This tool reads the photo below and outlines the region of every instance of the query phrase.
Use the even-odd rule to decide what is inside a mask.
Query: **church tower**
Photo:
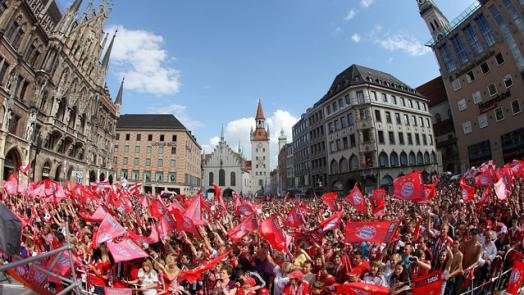
[[[284,131],[285,130],[281,129],[280,135],[278,139],[279,149],[279,153],[286,144],[287,142],[287,138],[285,134],[284,135]]]
[[[421,16],[425,21],[432,36],[435,41],[441,38],[446,32],[449,28],[449,22],[447,18],[443,14],[433,2],[432,0],[417,0],[419,11]]]
[[[262,107],[261,101],[259,99],[255,120],[256,126],[255,130],[251,131],[250,135],[252,155],[252,163],[251,178],[252,188],[251,192],[254,194],[261,191],[265,192],[269,190],[270,168],[269,137],[269,131],[265,125],[265,118]]]

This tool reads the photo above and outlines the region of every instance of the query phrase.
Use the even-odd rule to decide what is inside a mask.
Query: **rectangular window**
[[[336,102],[336,101],[332,103],[332,106],[333,112],[337,112],[338,108],[338,106]]]
[[[401,125],[401,118],[399,113],[395,113],[396,124],[399,125]]]
[[[139,158],[136,158],[135,156],[133,163],[135,165],[139,165]]]
[[[387,98],[387,94],[386,93],[382,93],[382,100],[385,104],[386,103],[388,102]]]
[[[423,118],[421,117],[417,118],[419,119],[419,125],[420,127],[424,127],[424,125]]]
[[[475,79],[475,77],[473,71],[468,71],[470,72],[466,73],[466,79],[468,83],[472,83]]]
[[[343,137],[342,139],[343,147],[344,149],[348,149],[349,148],[348,139],[347,137]]]
[[[159,146],[158,148],[158,152],[159,154],[163,154],[164,152],[164,147],[163,146]]]
[[[466,39],[475,54],[479,55],[483,52],[483,48],[475,31],[471,25],[472,24],[469,24],[464,27],[463,31],[466,37]]]
[[[457,55],[458,56],[461,63],[464,64],[468,63],[469,60],[468,57],[467,53],[463,44],[462,40],[458,34],[455,35],[450,38]]]
[[[420,137],[418,133],[416,134],[415,135],[415,139],[416,145],[420,145]]]
[[[404,123],[407,127],[408,126],[410,125],[409,120],[409,118],[407,114],[404,114]]]
[[[176,181],[176,173],[174,172],[170,172],[168,175],[168,179],[169,177],[168,181],[171,183],[175,183]]]
[[[135,146],[135,153],[140,153],[140,146]]]
[[[336,152],[336,146],[334,141],[331,141],[330,144],[330,152]]]
[[[399,143],[400,145],[404,145],[405,144],[404,139],[404,134],[401,132],[398,133]]]
[[[467,104],[465,99],[462,99],[458,101],[457,104],[459,111],[463,111],[467,109]]]
[[[452,87],[454,91],[458,91],[461,87],[461,84],[459,79],[456,79],[452,81]]]
[[[146,152],[147,154],[151,154],[152,150],[152,147],[151,146],[147,146],[146,148]]]
[[[374,101],[378,101],[377,93],[375,91],[371,91],[371,96]]]
[[[492,83],[493,84],[489,84],[488,87],[488,89],[490,96],[493,96],[497,94],[497,92],[496,85]]]
[[[130,140],[130,134],[129,133],[125,135],[125,140],[128,141]]]
[[[347,106],[351,105],[351,100],[349,94],[346,94],[344,97],[345,102]]]
[[[499,54],[495,54],[497,55],[495,56],[497,64],[501,65],[502,64],[504,63],[504,59],[502,53],[497,53]]]
[[[406,104],[405,99],[402,97],[400,98],[402,106],[404,106],[405,108]]]
[[[431,127],[429,118],[426,118],[426,127],[429,127],[427,128]]]
[[[342,109],[344,105],[343,102],[342,98],[338,99],[338,105],[339,109]]]
[[[177,140],[177,135],[172,135],[172,142],[176,142]]]
[[[479,14],[474,20],[488,46],[493,46],[491,45],[495,44],[495,39],[492,31],[484,15],[483,14]]]
[[[140,174],[139,170],[132,170],[132,175],[131,179],[134,181],[139,181],[139,172]]]
[[[347,118],[348,117],[344,116],[340,118],[341,127],[344,128],[348,127],[347,126]]]
[[[150,166],[151,164],[151,159],[150,158],[146,158],[145,160],[145,164],[146,166]]]
[[[385,143],[384,140],[384,135],[383,131],[378,131],[378,138],[379,144],[383,144]]]
[[[389,143],[393,145],[395,144],[395,139],[394,132],[390,131],[388,132],[389,142]]]
[[[163,182],[163,172],[157,171],[155,175],[156,182]]]
[[[413,108],[413,102],[410,98],[409,101],[408,99],[410,108]]]
[[[358,90],[357,92],[356,90],[356,95],[358,105],[359,104],[363,104],[364,102],[364,94],[362,90]]]
[[[128,163],[128,157],[124,157],[123,160],[123,165],[127,165]]]
[[[464,134],[468,134],[472,132],[472,128],[471,123],[470,121],[465,121],[467,122],[463,122],[463,130]]]
[[[350,147],[353,148],[357,145],[356,144],[355,136],[356,135],[352,134],[350,136]]]
[[[335,131],[335,127],[333,122],[329,122],[328,125],[329,134],[333,133]]]
[[[136,135],[136,141],[141,141],[141,134],[139,133],[137,134]]]
[[[353,114],[354,113],[348,113],[347,117],[348,125],[348,126],[352,126],[354,125]]]
[[[452,72],[456,70],[456,65],[449,48],[445,42],[441,47],[438,48],[438,52],[439,51],[445,66],[447,72]]]
[[[115,153],[118,152],[119,145],[118,147],[118,145],[114,145],[114,151]]]
[[[396,105],[397,103],[397,97],[393,95],[391,97],[394,104]]]
[[[4,61],[1,68],[0,69],[0,83],[1,81],[4,86],[5,84],[3,82],[5,75],[10,65],[9,63],[4,60]]]
[[[342,147],[341,140],[339,139],[336,140],[336,145],[337,151],[343,150],[342,149]]]
[[[482,63],[481,66],[481,70],[483,74],[484,72],[484,74],[488,73],[490,69],[489,68],[489,67],[487,63]]]
[[[369,129],[367,129],[362,131],[362,138],[364,143],[369,143],[371,140],[371,134]]]
[[[417,125],[416,117],[413,115],[411,117],[411,124],[416,127]]]
[[[121,177],[125,179],[129,178],[128,177],[128,170],[126,169],[122,169],[121,172]]]
[[[497,122],[503,120],[504,118],[503,108],[501,107],[497,107],[494,111],[496,120]]]
[[[429,145],[433,145],[433,139],[432,135],[428,135],[429,139]]]
[[[151,182],[151,172],[149,171],[144,171],[143,177],[143,181],[147,183]]]
[[[483,115],[478,116],[478,120],[479,128],[484,128],[488,126],[488,119],[486,114],[481,114]]]
[[[513,100],[511,103],[512,111],[513,115],[520,113],[521,109],[519,100]]]
[[[171,153],[172,155],[176,154],[176,147],[172,146],[174,147],[171,147]]]
[[[481,102],[482,101],[481,92],[479,91],[477,91],[472,94],[472,97],[474,104],[477,104]]]
[[[408,144],[410,145],[414,145],[413,144],[412,134],[411,133],[407,133]]]
[[[163,159],[158,159],[157,164],[158,167],[163,167]]]
[[[170,167],[176,167],[176,160],[175,159],[171,159],[170,162]]]
[[[390,124],[392,123],[391,113],[388,111],[386,111],[386,122]]]
[[[120,133],[116,133],[115,138],[116,140],[120,140]]]
[[[159,137],[159,141],[162,142],[164,142],[164,136],[162,133]]]
[[[375,119],[377,122],[381,122],[381,115],[380,110],[375,110]]]
[[[427,138],[426,134],[422,134],[422,142],[424,146],[427,145]]]
[[[331,113],[331,105],[329,105],[326,107],[326,111],[327,115],[330,115]]]
[[[152,134],[148,134],[148,141],[152,141],[153,139],[153,135]]]
[[[124,151],[125,153],[129,153],[129,145],[125,145],[124,147]]]
[[[509,74],[505,76],[503,80],[504,82],[504,84],[506,88],[510,88],[512,85],[513,84],[511,74]]]

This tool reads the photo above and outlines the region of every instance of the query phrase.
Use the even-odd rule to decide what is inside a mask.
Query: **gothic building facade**
[[[111,9],[108,3],[104,0],[95,8],[92,0],[87,4],[84,12],[80,14],[81,0],[75,0],[63,14],[52,0],[9,0],[0,2],[0,119],[0,167],[5,180],[10,173],[17,172],[19,165],[31,164],[29,179],[42,179],[47,178],[63,181],[70,180],[78,182],[113,180],[112,157],[112,143],[120,107],[122,103],[122,85],[114,102],[111,98],[106,83],[109,59],[115,36],[113,35],[109,45],[105,47],[108,36],[102,29]]]
[[[256,123],[256,129],[252,130],[250,135],[251,145],[252,165],[251,174],[252,194],[261,193],[266,193],[269,191],[270,177],[270,164],[269,141],[270,137],[269,128],[266,128],[265,123],[265,118],[260,100],[259,100],[255,119]]]

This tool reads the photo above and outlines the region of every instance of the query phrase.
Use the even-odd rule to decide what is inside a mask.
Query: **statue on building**
[[[35,127],[36,123],[37,111],[35,108],[32,108],[28,116],[26,128],[24,138],[29,141],[32,140]]]

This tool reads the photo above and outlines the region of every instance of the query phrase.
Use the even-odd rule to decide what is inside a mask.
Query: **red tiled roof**
[[[257,128],[253,133],[253,140],[266,140],[268,139],[268,135],[266,129],[261,128]]]
[[[265,119],[265,118],[262,107],[261,102],[259,99],[257,110],[256,117],[255,119]]]
[[[430,100],[428,104],[430,108],[431,107],[436,105],[447,100],[448,100],[444,83],[441,76],[440,76],[416,88],[416,91],[420,93],[426,97]]]

